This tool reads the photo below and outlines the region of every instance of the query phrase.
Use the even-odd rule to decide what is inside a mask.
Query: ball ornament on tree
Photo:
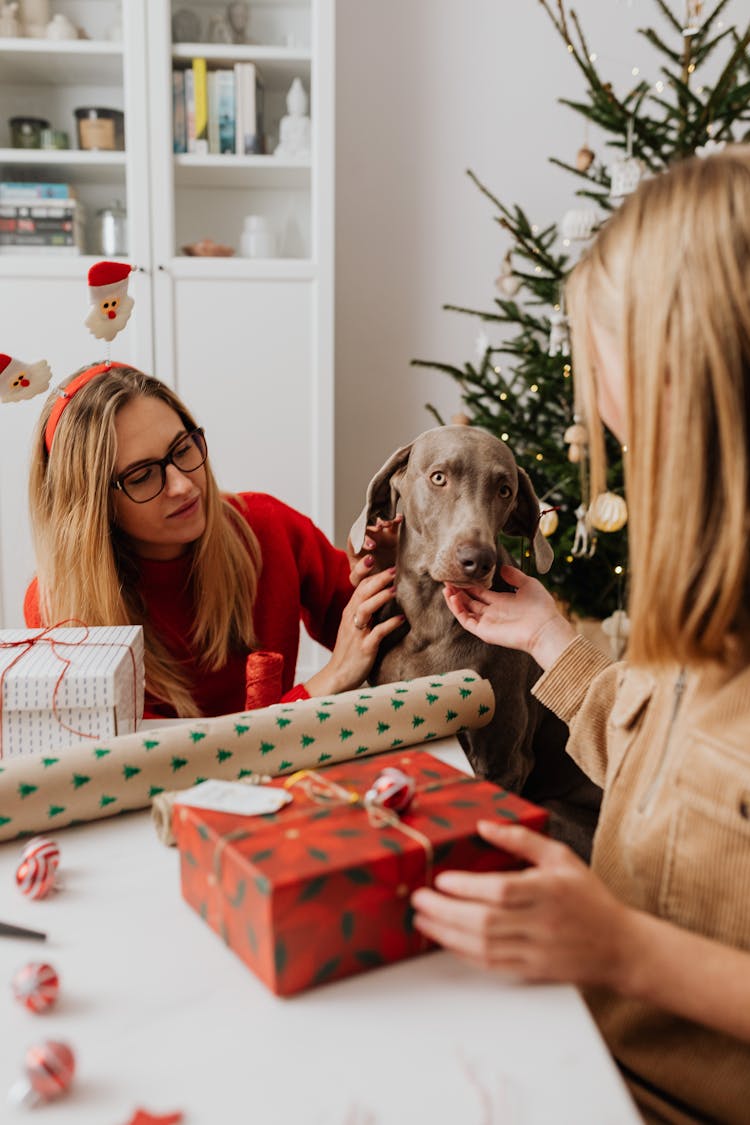
[[[578,171],[585,172],[590,168],[595,158],[595,154],[587,145],[583,145],[578,151],[575,161],[575,166]]]
[[[590,523],[595,529],[607,533],[619,531],[626,525],[628,516],[627,504],[624,498],[612,492],[606,492],[598,495],[590,506],[589,517]]]
[[[567,428],[564,434],[564,442],[570,446],[568,453],[568,460],[572,463],[576,464],[580,462],[585,454],[585,449],[588,443],[588,436],[586,428],[583,424],[578,421],[574,421],[572,425]]]
[[[599,214],[593,207],[569,209],[565,214],[561,224],[561,232],[564,239],[582,241],[589,239],[599,224]]]
[[[539,529],[544,537],[549,538],[558,530],[559,522],[557,511],[553,508],[547,507],[540,503]]]
[[[471,421],[468,415],[462,412],[458,412],[451,417],[451,424],[455,425],[468,426]]]
[[[513,271],[511,259],[511,253],[509,250],[505,256],[501,265],[499,274],[495,281],[496,288],[504,296],[511,299],[517,294],[521,287],[522,283],[521,279],[516,276]]]

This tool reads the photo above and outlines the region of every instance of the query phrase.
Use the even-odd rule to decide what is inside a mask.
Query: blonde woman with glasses
[[[602,421],[627,447],[627,480],[630,515],[630,641],[624,664],[609,665],[561,618],[540,583],[509,567],[502,573],[517,589],[515,594],[448,588],[446,598],[459,622],[486,641],[528,651],[546,671],[533,692],[570,725],[569,753],[605,792],[589,869],[562,845],[519,828],[480,823],[481,836],[529,866],[513,874],[445,873],[413,896],[417,926],[424,934],[480,964],[528,981],[571,981],[581,987],[647,1121],[746,1123],[750,1118],[750,388],[750,147],[736,146],[703,160],[691,159],[645,182],[608,221],[570,278],[568,291],[576,376],[592,440],[593,485],[604,484]]]
[[[30,501],[38,572],[24,599],[27,624],[36,627],[75,617],[91,625],[142,624],[145,638],[146,717],[213,715],[357,687],[368,673],[381,640],[399,623],[393,620],[369,627],[371,616],[393,596],[393,570],[374,575],[371,555],[357,563],[350,579],[350,563],[307,518],[271,496],[257,493],[221,495],[210,468],[206,435],[174,392],[160,381],[124,364],[96,364],[75,374],[64,388],[49,396],[37,427],[30,480]],[[302,620],[311,636],[333,651],[329,663],[304,684],[293,685]]]

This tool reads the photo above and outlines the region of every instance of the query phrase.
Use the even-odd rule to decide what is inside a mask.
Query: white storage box
[[[0,630],[0,675],[2,718],[0,758],[55,751],[80,742],[87,738],[98,739],[135,732],[143,715],[144,690],[143,631],[140,626]]]

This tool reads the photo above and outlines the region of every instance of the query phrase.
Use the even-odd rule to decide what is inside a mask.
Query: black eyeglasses
[[[112,481],[112,487],[121,491],[131,500],[136,503],[145,503],[157,497],[166,486],[166,469],[171,464],[183,473],[193,473],[205,463],[207,456],[207,446],[203,429],[198,428],[180,437],[164,458],[147,462],[128,470]]]

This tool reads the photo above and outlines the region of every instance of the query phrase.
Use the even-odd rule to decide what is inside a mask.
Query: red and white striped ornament
[[[27,1050],[24,1062],[28,1082],[37,1101],[50,1101],[64,1094],[70,1088],[75,1068],[75,1058],[72,1050],[66,1043],[48,1040],[34,1045]]]
[[[60,857],[59,846],[52,840],[41,836],[31,839],[23,850],[20,863],[16,873],[16,882],[22,893],[33,899],[43,898],[52,890]]]
[[[364,801],[365,805],[373,805],[391,810],[400,813],[406,811],[412,801],[416,787],[414,779],[396,767],[386,767],[378,775],[365,795]]]
[[[29,962],[18,970],[14,975],[12,981],[12,988],[15,998],[32,1012],[42,1012],[55,1003],[59,990],[59,978],[54,968],[49,964],[37,962]]]

